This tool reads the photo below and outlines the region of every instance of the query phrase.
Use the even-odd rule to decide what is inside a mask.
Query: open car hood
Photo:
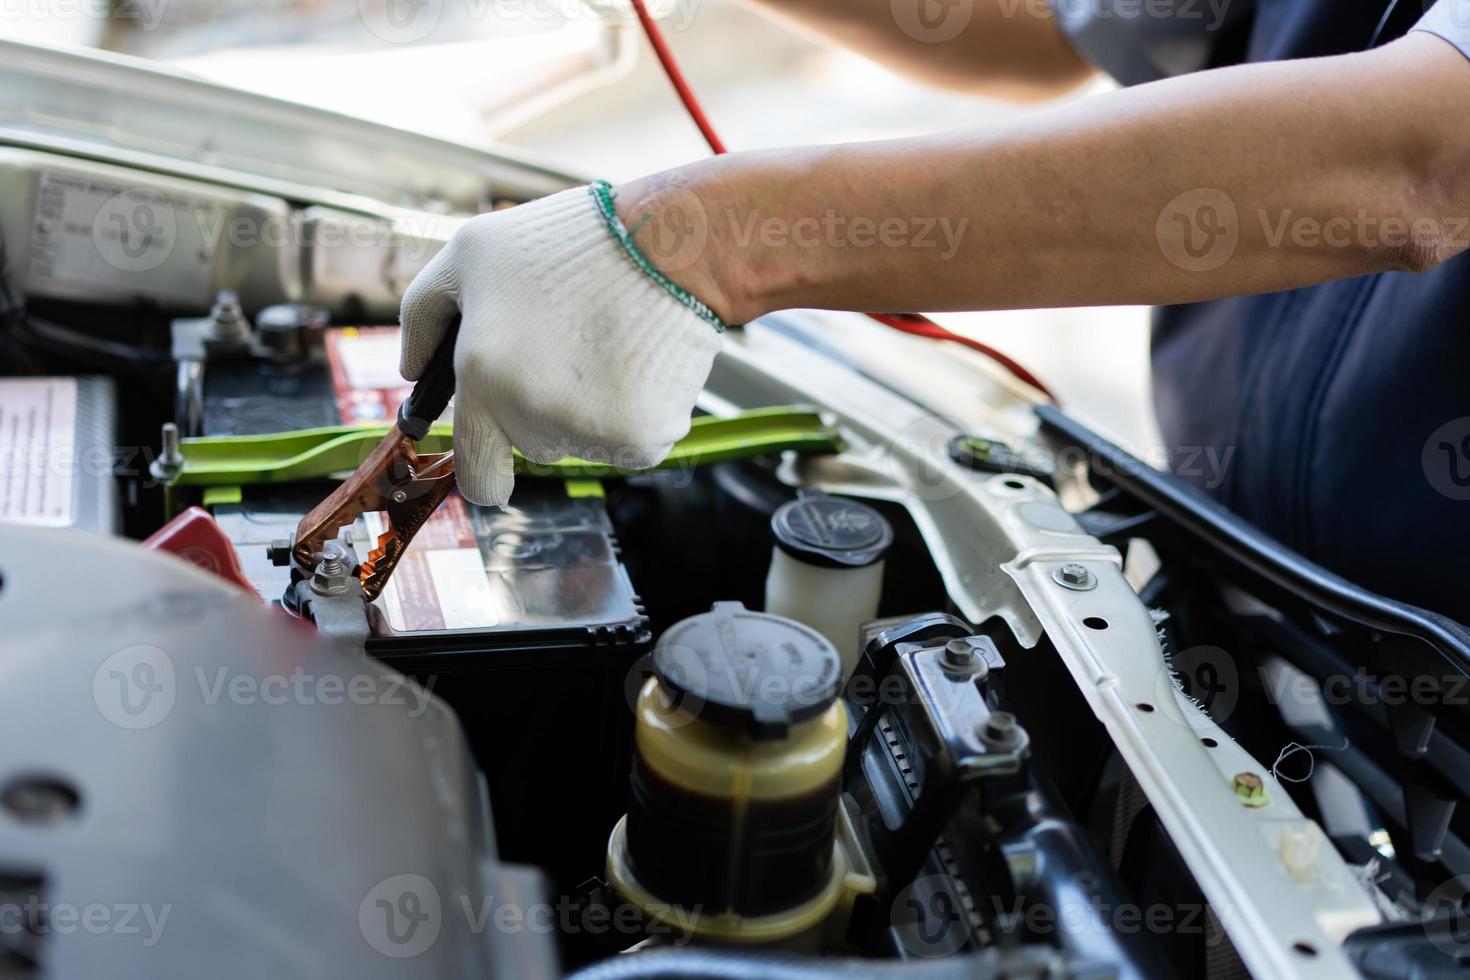
[[[297,200],[344,203],[353,198],[389,205],[453,214],[473,214],[497,199],[525,199],[565,187],[569,179],[510,149],[480,150],[310,106],[236,89],[139,59],[81,49],[64,50],[0,40],[0,143],[51,151],[261,190],[271,189]]]

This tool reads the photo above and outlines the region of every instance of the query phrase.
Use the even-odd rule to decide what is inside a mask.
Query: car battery
[[[500,850],[506,859],[544,866],[565,890],[600,870],[604,838],[626,807],[626,773],[631,761],[632,713],[622,691],[651,641],[650,624],[621,559],[614,531],[596,482],[521,479],[507,508],[480,507],[453,493],[417,534],[381,595],[366,607],[369,625],[366,653],[413,677],[451,705],[458,715],[489,785]],[[323,379],[304,379],[298,390],[316,399],[329,392],[333,404],[302,409],[284,400],[273,409],[283,417],[301,417],[313,411],[362,422],[390,418],[408,389],[396,373],[397,330],[329,334]],[[289,537],[302,516],[331,490],[330,482],[244,490],[236,502],[215,502],[210,509],[234,545],[245,573],[265,601],[279,601],[289,581],[289,570],[271,565],[266,548],[273,539]],[[363,556],[384,529],[384,514],[368,513],[344,532]],[[358,337],[373,343],[355,349]]]
[[[211,360],[205,371],[202,398],[202,433],[206,435],[254,435],[344,424],[386,424],[412,388],[398,373],[399,331],[396,327],[346,328],[326,330],[321,346],[290,360],[276,361],[248,358]]]

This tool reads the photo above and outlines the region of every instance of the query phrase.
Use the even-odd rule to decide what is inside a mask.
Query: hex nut
[[[1089,569],[1079,563],[1070,562],[1057,567],[1052,576],[1053,580],[1064,587],[1076,591],[1087,591],[1096,587],[1097,579]]]
[[[987,720],[978,726],[976,734],[985,744],[998,748],[1010,748],[1017,744],[1021,738],[1022,730],[1012,713],[1001,711],[991,713]]]
[[[974,637],[957,637],[948,641],[938,657],[940,667],[947,672],[953,674],[986,676],[989,671],[989,665],[978,649]]]

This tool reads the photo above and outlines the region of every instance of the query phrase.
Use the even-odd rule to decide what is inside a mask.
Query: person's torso
[[[1455,580],[1455,565],[1470,546],[1470,336],[1470,252],[1425,274],[1383,273],[1281,293],[1159,309],[1155,315],[1153,346],[1155,403],[1175,470],[1292,548],[1365,587],[1470,621],[1470,589]],[[1389,1],[1344,3],[1339,0],[1258,0],[1243,48],[1244,61],[1261,61],[1348,53],[1368,48]],[[1385,38],[1402,33],[1424,8],[1405,0],[1385,26]],[[1338,233],[1358,236],[1386,233],[1362,216],[1344,215]],[[1294,216],[1242,213],[1239,221],[1266,221],[1274,233],[1289,228]]]

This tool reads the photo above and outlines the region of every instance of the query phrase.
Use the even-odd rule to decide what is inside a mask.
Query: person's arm
[[[617,209],[650,260],[732,324],[791,307],[863,310],[969,310],[1115,304],[1167,304],[1278,290],[1376,271],[1428,269],[1470,245],[1470,129],[1464,123],[1470,102],[1470,61],[1443,39],[1418,32],[1374,51],[1337,57],[1225,68],[1118,91],[991,129],[871,144],[733,154],[619,187]]]
[[[1058,28],[1048,3],[1007,0],[750,0],[751,5],[807,32],[848,47],[897,72],[936,86],[1019,101],[1034,101],[1053,97],[1074,89],[1094,74]]]

